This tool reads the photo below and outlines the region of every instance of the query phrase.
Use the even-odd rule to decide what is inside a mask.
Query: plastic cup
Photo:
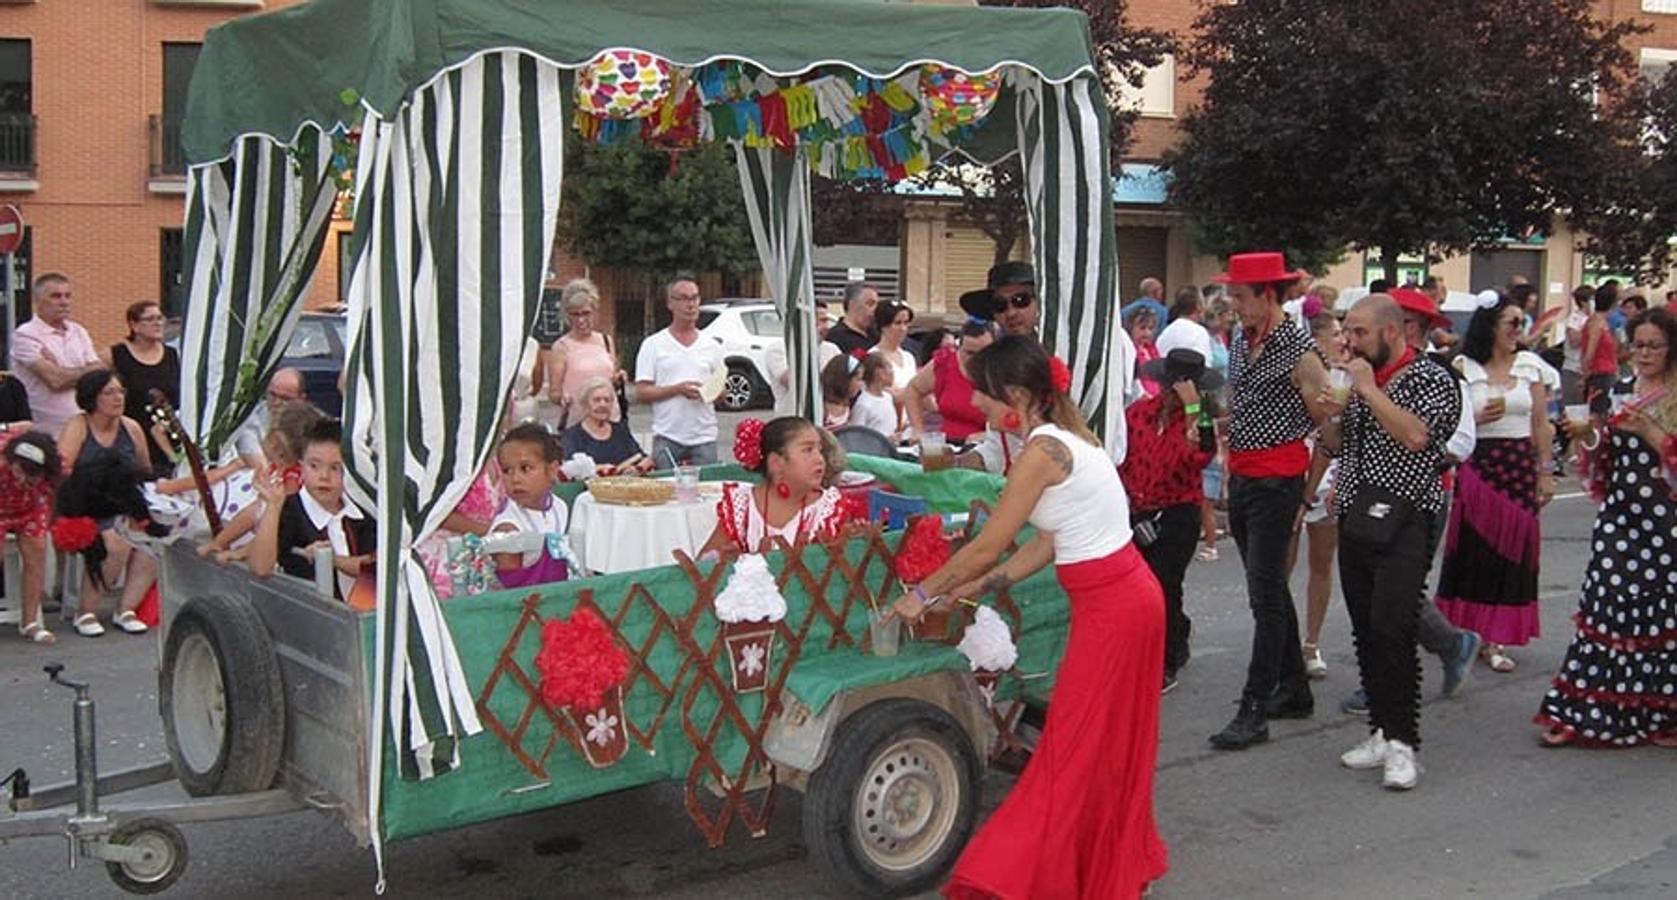
[[[1592,429],[1592,424],[1590,420],[1589,404],[1571,404],[1564,407],[1564,414],[1567,427],[1574,438],[1580,438],[1588,434]]]
[[[674,471],[675,491],[676,499],[681,502],[694,502],[698,496],[698,486],[700,479],[700,470],[698,466],[686,464],[678,464]]]
[[[901,619],[891,614],[888,607],[869,611],[868,616],[870,637],[873,655],[881,657],[894,657],[898,651],[901,629]]]
[[[1327,374],[1330,396],[1336,404],[1344,405],[1349,402],[1352,390],[1352,378],[1349,372],[1342,369],[1330,369]]]
[[[927,431],[921,437],[920,443],[922,467],[924,471],[936,471],[951,468],[953,461],[950,457],[949,448],[945,434],[939,431]]]

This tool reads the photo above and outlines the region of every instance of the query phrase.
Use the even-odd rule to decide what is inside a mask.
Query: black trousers
[[[1265,702],[1280,689],[1288,691],[1307,689],[1308,683],[1302,661],[1297,613],[1290,591],[1287,559],[1294,521],[1302,503],[1303,475],[1286,478],[1254,478],[1235,475],[1229,480],[1229,528],[1242,558],[1254,626],[1252,652],[1242,699]]]
[[[1184,609],[1183,600],[1183,584],[1187,570],[1194,556],[1200,534],[1200,507],[1196,504],[1181,504],[1158,511],[1140,512],[1133,517],[1138,520],[1156,515],[1157,537],[1153,543],[1139,549],[1162,587],[1166,605],[1166,635],[1164,669],[1167,674],[1173,674],[1187,663],[1190,655],[1189,646],[1192,624]]]
[[[1418,750],[1420,673],[1417,643],[1417,596],[1425,584],[1430,560],[1432,514],[1414,509],[1408,513],[1389,542],[1377,545],[1355,539],[1341,527],[1338,555],[1342,589],[1352,623],[1355,646],[1363,687],[1369,702],[1371,728],[1382,729],[1387,740],[1399,740]]]

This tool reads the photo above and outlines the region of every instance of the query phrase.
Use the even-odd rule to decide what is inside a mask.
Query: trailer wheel
[[[849,892],[865,896],[892,897],[923,892],[943,881],[971,833],[977,812],[981,773],[979,758],[964,730],[943,710],[922,701],[894,698],[869,705],[840,724],[826,762],[810,775],[803,805],[803,835],[810,857]]]
[[[243,599],[212,594],[190,600],[172,622],[165,644],[159,688],[160,710],[173,769],[188,793],[196,797],[262,791],[272,786],[279,768],[284,742],[284,696],[276,654],[261,616]]]
[[[120,889],[133,894],[154,894],[168,889],[182,876],[188,863],[188,852],[184,837],[174,825],[159,819],[140,819],[120,825],[107,838],[107,843],[139,850],[144,854],[140,860],[106,862],[107,874]]]

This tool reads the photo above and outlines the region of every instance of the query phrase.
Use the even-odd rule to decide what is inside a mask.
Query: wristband
[[[1188,416],[1197,416],[1201,411],[1201,404],[1197,402],[1184,406],[1184,413]]]
[[[921,586],[915,585],[912,589],[912,593],[921,604],[923,609],[927,609],[935,603],[936,599],[927,597]]]

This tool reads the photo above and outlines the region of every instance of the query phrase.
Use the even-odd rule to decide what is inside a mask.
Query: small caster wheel
[[[122,824],[109,835],[107,843],[141,850],[143,857],[137,860],[106,862],[107,874],[120,889],[133,894],[155,894],[170,888],[185,871],[188,861],[187,845],[183,836],[174,825],[159,819],[141,819]]]

